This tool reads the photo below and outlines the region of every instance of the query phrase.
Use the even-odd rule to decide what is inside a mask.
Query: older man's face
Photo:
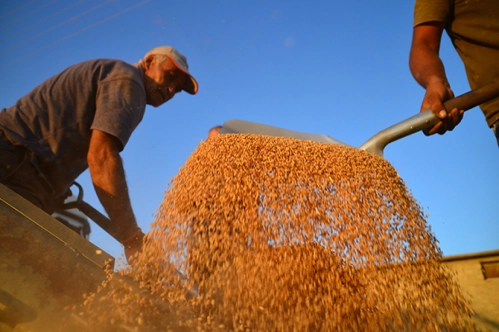
[[[147,103],[155,107],[159,106],[172,98],[177,93],[181,91],[187,78],[185,74],[177,68],[171,60],[167,58],[162,62],[158,64],[158,59],[153,55],[151,55],[144,67],[146,93]]]

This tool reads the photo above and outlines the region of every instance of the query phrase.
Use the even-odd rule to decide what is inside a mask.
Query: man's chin
[[[154,107],[158,107],[165,103],[171,99],[173,98],[169,98],[165,100],[163,99],[159,100],[159,98],[157,99],[153,99],[151,98],[147,100],[147,104],[150,105]]]
[[[164,101],[152,100],[147,100],[147,104],[152,106],[154,107],[158,107],[162,105],[163,103],[164,105]]]
[[[147,102],[147,104],[156,108],[160,106],[161,104],[149,102]]]

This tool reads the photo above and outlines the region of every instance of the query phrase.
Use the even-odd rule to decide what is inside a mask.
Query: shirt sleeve
[[[126,145],[132,133],[143,118],[146,102],[145,92],[142,86],[132,79],[124,78],[101,82],[98,91],[96,98],[96,110],[91,129],[94,130],[99,130],[116,137],[122,142],[122,149]]]
[[[416,0],[414,8],[414,20],[413,27],[423,24],[431,22],[447,22],[450,14],[451,4],[451,0]]]

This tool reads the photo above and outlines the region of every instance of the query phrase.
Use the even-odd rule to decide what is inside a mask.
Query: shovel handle
[[[499,81],[468,92],[461,95],[455,98],[449,100],[444,103],[444,106],[447,111],[450,111],[455,108],[466,111],[499,96]]]
[[[59,208],[64,210],[69,209],[75,208],[79,210],[88,217],[92,220],[105,231],[109,234],[119,242],[120,242],[119,236],[115,229],[111,220],[103,214],[94,208],[89,204],[83,200],[83,188],[79,183],[75,182],[73,183],[79,190],[76,201],[74,201],[60,205]]]
[[[376,154],[382,157],[384,148],[389,144],[399,139],[420,131],[430,128],[441,120],[430,110],[426,110],[379,132],[363,144],[360,149]],[[449,111],[455,108],[466,111],[499,96],[499,82],[496,82],[468,92],[445,102],[444,107]]]

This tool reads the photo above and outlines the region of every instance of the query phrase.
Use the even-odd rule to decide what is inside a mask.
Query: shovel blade
[[[290,130],[272,126],[243,120],[233,119],[235,120],[229,120],[224,123],[220,132],[222,134],[238,133],[239,134],[251,134],[283,137],[314,141],[324,143],[333,144],[348,145],[340,141],[334,139],[327,135],[319,134],[313,134]]]

